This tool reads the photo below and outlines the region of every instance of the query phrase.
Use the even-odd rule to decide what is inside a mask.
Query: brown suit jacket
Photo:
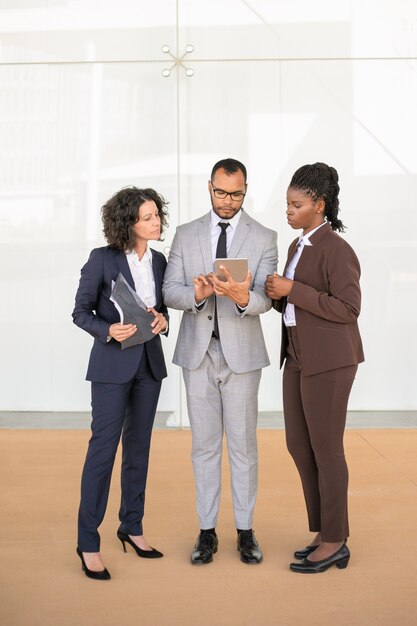
[[[311,375],[330,370],[360,363],[364,360],[362,344],[357,321],[360,311],[361,295],[359,283],[360,275],[360,265],[356,254],[346,241],[331,229],[330,224],[325,224],[309,238],[312,246],[305,246],[296,268],[292,290],[289,297],[274,301],[273,306],[283,314],[287,301],[294,305],[301,358],[304,375]],[[286,326],[282,321],[282,335],[280,367],[285,360],[287,336]],[[286,268],[296,248],[298,237],[289,247]]]

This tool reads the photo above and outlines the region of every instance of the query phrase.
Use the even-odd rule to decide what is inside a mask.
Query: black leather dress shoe
[[[209,563],[213,561],[213,554],[217,552],[218,546],[218,539],[216,534],[210,532],[206,532],[202,530],[199,535],[191,555],[191,564],[205,564]]]
[[[310,561],[306,558],[300,563],[290,563],[290,570],[301,573],[319,573],[325,571],[335,564],[338,569],[343,569],[347,567],[350,557],[350,552],[345,542],[342,547],[329,557],[316,562]]]
[[[294,552],[294,558],[299,559],[297,560],[302,560],[310,555],[315,550],[316,550],[319,544],[318,545],[312,546],[308,546],[302,550],[298,550]]]
[[[239,532],[237,542],[237,548],[240,553],[240,558],[242,562],[249,564],[257,564],[263,562],[263,554],[255,537],[254,532],[251,528],[250,530],[243,530]]]

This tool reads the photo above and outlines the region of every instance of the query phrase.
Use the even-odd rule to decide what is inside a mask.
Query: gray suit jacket
[[[248,264],[252,277],[249,304],[242,314],[228,297],[217,298],[218,323],[223,353],[229,367],[236,373],[248,372],[270,365],[262,331],[259,315],[271,309],[271,301],[264,293],[264,283],[267,275],[277,270],[277,233],[263,226],[243,211],[228,256],[231,257],[248,258]],[[213,330],[214,306],[214,297],[210,297],[200,310],[196,310],[193,278],[201,273],[207,274],[213,271],[213,265],[210,232],[210,212],[202,217],[178,227],[171,248],[163,285],[163,296],[166,306],[184,311],[173,359],[173,363],[188,369],[196,369],[201,363],[207,350]]]

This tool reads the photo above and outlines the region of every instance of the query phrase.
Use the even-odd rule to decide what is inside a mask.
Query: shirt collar
[[[302,245],[312,246],[313,245],[310,241],[310,237],[320,228],[326,224],[327,224],[327,220],[311,231],[306,234],[299,237],[298,243],[302,243]]]
[[[242,209],[241,209],[236,213],[234,217],[228,220],[220,218],[214,211],[212,208],[210,215],[211,215],[211,224],[212,228],[217,227],[218,223],[221,222],[229,223],[229,224],[232,228],[234,231],[236,229],[242,214]]]
[[[149,246],[147,246],[146,250],[141,260],[140,261],[137,254],[134,250],[128,251],[125,253],[128,260],[136,265],[138,264],[142,264],[145,262],[150,262],[152,265],[152,254],[151,250]]]

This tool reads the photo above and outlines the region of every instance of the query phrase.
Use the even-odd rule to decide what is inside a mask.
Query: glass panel
[[[415,0],[383,0],[377,3],[373,0],[353,0],[351,17],[352,25],[352,57],[415,57],[417,50],[417,5]]]
[[[249,172],[249,191],[245,207],[256,219],[279,232],[280,271],[293,236],[285,221],[285,192],[292,173],[300,164],[321,160],[334,164],[340,173],[342,217],[348,227],[346,237],[358,253],[363,267],[363,310],[360,320],[367,360],[360,369],[351,400],[351,409],[413,409],[416,405],[413,356],[416,351],[415,290],[416,217],[413,208],[417,159],[413,139],[416,135],[417,78],[415,61],[349,61],[350,57],[416,57],[416,0],[374,1],[246,0],[206,2],[202,0],[121,0],[117,5],[111,0],[0,0],[0,202],[2,285],[7,302],[1,313],[2,328],[18,328],[18,335],[5,331],[0,376],[9,381],[2,396],[4,410],[88,410],[89,391],[82,379],[92,341],[72,325],[70,317],[80,269],[91,248],[103,244],[98,208],[115,191],[126,184],[152,185],[170,200],[170,226],[166,242],[155,246],[167,251],[177,225],[208,211],[207,180],[214,162],[227,155],[244,160]],[[272,365],[263,372],[259,410],[281,409],[278,379],[279,316],[271,311],[262,318]],[[171,312],[170,334],[165,352],[170,374],[163,388],[159,410],[176,412],[171,423],[179,424],[185,405],[179,370],[170,364],[180,318],[179,312]],[[19,385],[23,369],[30,373],[30,392],[22,396]],[[395,362],[399,345],[403,354],[401,369],[385,366]],[[123,59],[153,62],[116,63]],[[36,66],[29,63],[48,62],[57,64]],[[165,69],[172,71],[166,79],[160,75]],[[321,57],[329,61],[301,61]],[[179,41],[176,32],[177,7]]]
[[[2,141],[0,145],[0,176],[1,266],[8,269],[1,274],[2,290],[10,304],[1,311],[2,328],[18,328],[18,332],[4,332],[2,375],[10,381],[2,394],[2,409],[9,410],[89,410],[89,388],[83,381],[92,340],[88,335],[72,325],[71,316],[80,270],[91,249],[104,244],[101,232],[100,207],[115,191],[129,184],[154,187],[170,201],[175,225],[177,196],[176,107],[175,83],[161,77],[162,64],[135,64],[0,67],[0,112]],[[159,407],[161,411],[173,410],[179,371],[170,364],[170,379],[164,384],[164,394]],[[30,377],[31,393],[21,395],[20,390],[22,372]],[[175,315],[166,354],[170,363],[175,329]],[[164,249],[165,243],[155,243],[155,248]]]
[[[193,44],[195,51],[193,56],[196,60],[225,59],[318,59],[323,58],[382,57],[416,56],[416,28],[417,6],[414,0],[403,0],[396,2],[385,0],[377,3],[373,0],[321,0],[312,2],[308,0],[229,0],[225,2],[221,0],[179,0],[180,52],[188,44]]]
[[[164,56],[161,51],[161,47],[164,43],[175,49],[176,2],[171,0],[120,0],[116,3],[112,0],[43,0],[0,0],[0,33],[1,39],[0,62],[5,63],[27,62],[94,61],[162,60]]]

